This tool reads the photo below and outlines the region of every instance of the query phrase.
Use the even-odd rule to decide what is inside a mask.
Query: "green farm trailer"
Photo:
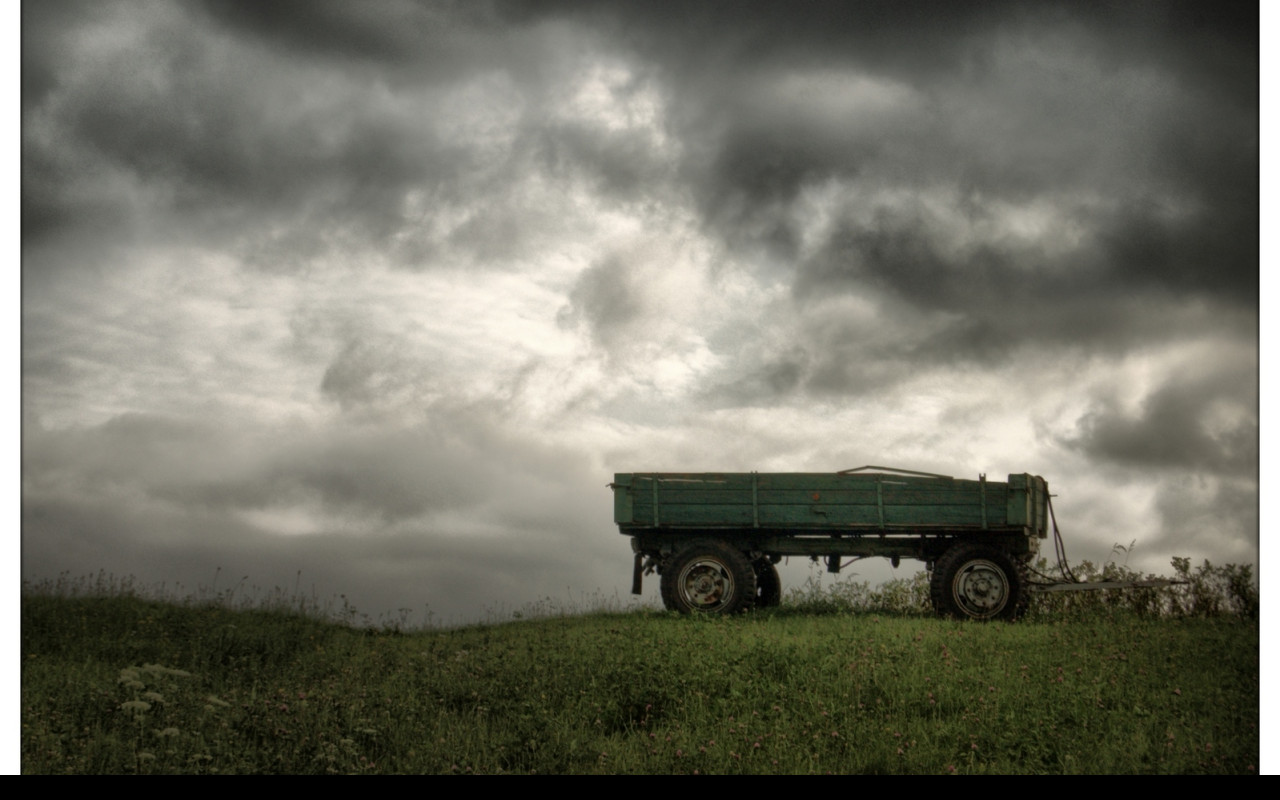
[[[1029,594],[1028,567],[1050,530],[1049,489],[1043,477],[1012,473],[1005,481],[963,480],[941,475],[871,466],[834,473],[617,473],[612,484],[615,521],[622,534],[630,537],[635,555],[633,593],[640,593],[643,574],[658,573],[665,607],[682,612],[728,613],[779,604],[783,588],[775,565],[788,555],[823,559],[829,571],[838,573],[845,558],[888,557],[895,566],[904,558],[923,561],[931,572],[930,593],[935,610],[943,615],[984,620],[1016,618],[1025,607]]]

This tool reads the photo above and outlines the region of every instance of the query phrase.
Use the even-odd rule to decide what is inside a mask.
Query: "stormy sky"
[[[21,22],[21,290],[22,578],[107,572],[151,585],[277,587],[347,600],[373,617],[403,608],[459,623],[507,613],[548,596],[565,605],[628,594],[631,552],[612,524],[611,476],[630,471],[834,471],[873,463],[971,478],[1032,472],[1048,479],[1070,557],[1101,562],[1113,556],[1143,571],[1169,572],[1170,556],[1253,564],[1258,560],[1259,34],[1255,3],[647,2],[101,2],[23,3]],[[788,587],[810,574],[795,558],[782,575]],[[889,567],[857,565],[860,579],[889,577]]]

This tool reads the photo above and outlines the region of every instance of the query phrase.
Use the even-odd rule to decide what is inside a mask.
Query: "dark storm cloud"
[[[1215,309],[1214,327],[1233,328],[1241,337],[1251,336],[1248,326],[1233,318],[1253,307],[1257,286],[1256,225],[1249,216],[1232,218],[1229,226],[1212,220],[1166,221],[1137,209],[1120,213],[1119,218],[1086,222],[1082,227],[1097,231],[1092,241],[1082,241],[1066,253],[1041,253],[1031,246],[984,241],[957,249],[940,241],[937,221],[918,209],[881,208],[868,224],[846,223],[837,229],[821,252],[800,264],[794,288],[801,306],[836,291],[891,298],[907,305],[907,314],[941,312],[952,316],[943,331],[901,344],[887,355],[916,358],[923,364],[960,360],[997,364],[1019,348],[1081,346],[1118,352],[1141,342],[1176,338],[1186,321],[1181,305],[1193,297]],[[1221,230],[1254,226],[1254,238],[1233,238]],[[850,330],[831,330],[835,340],[849,339]],[[812,345],[823,350],[837,341],[819,341]]]
[[[1094,460],[1132,466],[1205,471],[1246,477],[1256,475],[1258,456],[1258,427],[1256,398],[1257,385],[1253,365],[1246,364],[1232,370],[1212,365],[1191,376],[1173,379],[1146,395],[1136,414],[1125,413],[1114,401],[1098,400],[1093,409],[1079,420],[1079,437],[1065,444],[1080,450]]]
[[[373,61],[400,62],[421,59],[425,50],[434,50],[436,59],[441,49],[449,50],[449,31],[460,32],[483,19],[488,5],[482,1],[453,3],[388,2],[359,4],[325,0],[279,0],[269,3],[235,0],[205,0],[200,3],[214,19],[236,32],[258,37],[319,59],[348,58]]]
[[[192,237],[234,250],[254,264],[293,271],[326,254],[375,249],[408,266],[422,267],[451,247],[482,266],[523,253],[520,246],[548,226],[545,205],[511,193],[496,207],[493,199],[537,174],[570,191],[580,183],[629,201],[645,195],[669,168],[640,133],[554,117],[583,56],[565,43],[590,40],[589,32],[511,27],[476,3],[272,4],[171,4],[151,9],[116,3],[74,13],[32,10],[23,22],[40,54],[29,59],[31,91],[24,107],[23,190],[24,243],[29,249],[97,221],[100,235],[128,236],[141,213],[165,213],[167,234],[178,241]],[[648,85],[638,78],[614,89],[621,98]]]
[[[148,7],[97,3],[79,13],[33,10],[24,16],[24,28],[40,47],[30,66],[34,91],[24,113],[24,231],[30,244],[88,216],[118,219],[132,199],[102,184],[110,175],[161,196],[192,233],[241,231],[251,252],[296,248],[304,253],[390,236],[407,224],[400,211],[409,186],[447,187],[470,163],[466,150],[438,139],[430,121],[405,113],[378,66],[335,62],[308,75],[309,63],[215,35],[210,24],[188,4]],[[360,24],[339,25],[340,10],[319,8],[298,18],[318,21],[308,32],[341,30],[359,42]],[[413,35],[375,13],[393,36]],[[360,7],[343,4],[347,17],[364,18]],[[259,11],[255,17],[276,19],[273,11]]]
[[[1124,116],[1130,109],[1098,106],[1113,99],[1093,96],[1076,82],[1097,68],[1120,84],[1133,79],[1124,69],[1147,69],[1191,85],[1196,107],[1182,108],[1179,128],[1197,130],[1221,125],[1202,110],[1235,111],[1228,123],[1256,102],[1257,34],[1244,7],[1208,15],[1196,4],[928,3],[806,3],[804,13],[780,4],[708,3],[676,15],[640,4],[619,4],[628,42],[664,67],[689,140],[699,140],[695,125],[721,140],[704,144],[716,151],[706,197],[715,199],[737,188],[754,196],[789,197],[805,178],[855,170],[871,155],[895,151],[893,138],[858,136],[865,120],[846,116],[833,128],[818,127],[760,104],[759,90],[771,77],[827,71],[882,80],[917,90],[931,113],[902,119],[910,125],[888,126],[894,136],[929,143],[931,147],[900,149],[914,160],[902,177],[912,181],[920,168],[945,168],[944,179],[964,176],[983,190],[999,189],[1021,169],[1036,176],[1032,185],[1077,179],[1064,168],[1092,177],[1092,164],[1069,162],[1080,134],[1086,141],[1115,126],[1096,127],[1097,122]],[[989,150],[952,133],[966,104],[991,102],[991,92],[1000,93],[983,126]],[[1029,75],[1007,75],[991,51],[1003,47],[1044,53],[1022,65]],[[796,86],[795,108],[832,102],[831,85]],[[1049,163],[1017,163],[1019,152],[1032,152]]]
[[[629,55],[664,97],[684,155],[681,176],[710,228],[732,245],[763,247],[797,261],[796,201],[803,189],[837,177],[869,189],[957,186],[978,211],[995,200],[1021,201],[1083,184],[1115,189],[1119,206],[1086,221],[1113,272],[1196,290],[1204,288],[1204,260],[1214,260],[1215,290],[1251,297],[1251,242],[1256,241],[1256,96],[1240,88],[1256,84],[1257,45],[1246,15],[1214,14],[1183,4],[815,3],[801,12],[776,4],[697,4],[675,14],[641,4],[212,3],[174,6],[128,49],[90,46],[111,12],[88,13],[59,37],[57,12],[27,12],[23,26],[51,57],[31,56],[31,118],[47,117],[59,127],[56,140],[29,135],[24,148],[24,225],[33,239],[89,215],[120,219],[119,205],[89,175],[117,170],[170,194],[173,206],[223,230],[237,229],[247,253],[268,264],[370,242],[420,261],[435,252],[421,225],[445,209],[467,210],[494,182],[532,172],[591,181],[624,198],[652,192],[675,176],[638,135],[544,119],[537,108],[564,91],[546,66],[524,68],[547,44],[538,40],[538,25],[566,24]],[[485,169],[473,144],[438,131],[432,119],[405,110],[433,100],[407,95],[409,84],[439,88],[497,70],[516,80],[515,98],[525,102],[512,148]],[[515,217],[477,215],[451,241],[478,248],[525,233]],[[1165,222],[1145,212],[1155,195],[1195,207],[1187,219]],[[1125,106],[1146,78],[1171,87],[1168,97],[1137,109]],[[928,255],[928,233],[899,222],[893,235]],[[416,189],[430,198],[426,209],[410,212],[405,201]],[[992,48],[1022,60],[993,64]],[[1163,253],[1177,254],[1176,263],[1152,268]],[[324,79],[324,94],[311,90],[316,75]],[[229,44],[218,30],[245,35]]]
[[[750,399],[807,388],[823,395],[853,391],[939,364],[1001,365],[1021,349],[1088,349],[1111,353],[1188,334],[1191,316],[1201,330],[1224,325],[1246,341],[1257,300],[1258,229],[1258,46],[1255,13],[1248,5],[1209,8],[1197,3],[808,3],[802,12],[780,4],[702,3],[674,12],[641,4],[501,6],[520,21],[566,18],[611,38],[655,75],[668,107],[668,125],[681,144],[680,182],[695,202],[705,229],[729,246],[729,261],[761,255],[791,268],[798,316],[838,293],[893,303],[900,334],[894,341],[851,343],[865,332],[857,325],[811,325],[783,352],[761,353],[750,373],[725,377],[723,391]],[[574,312],[604,331],[620,295],[615,291],[590,291],[584,282],[575,299]],[[825,210],[835,221],[816,243],[810,230],[814,195],[839,185]],[[626,150],[609,148],[601,160],[557,135],[560,151],[579,152],[570,163],[606,163]],[[1038,209],[1040,231],[1010,232],[1007,222],[1025,208]],[[644,168],[620,183],[667,180],[660,170]]]

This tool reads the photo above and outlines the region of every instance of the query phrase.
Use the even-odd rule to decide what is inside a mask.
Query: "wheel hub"
[[[970,614],[980,617],[994,615],[1002,609],[1007,601],[1010,593],[1008,583],[1002,571],[994,564],[988,561],[982,560],[966,564],[957,574],[954,584],[954,593],[956,601]]]
[[[714,561],[701,560],[690,564],[682,572],[679,584],[688,603],[702,609],[712,609],[723,603],[725,598],[733,596],[734,583],[730,572],[724,566]]]

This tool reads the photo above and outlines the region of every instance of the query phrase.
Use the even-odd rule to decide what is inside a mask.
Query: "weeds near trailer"
[[[1172,576],[1147,575],[1112,561],[1099,567],[1086,560],[1073,567],[1074,576],[1082,582],[1109,581],[1121,582],[1171,578],[1184,583],[1162,588],[1142,588],[1032,594],[1025,619],[1047,621],[1099,619],[1117,614],[1131,614],[1140,618],[1233,617],[1256,620],[1259,608],[1258,587],[1251,565],[1216,566],[1207,561],[1193,568],[1188,558],[1174,558]],[[928,574],[921,571],[908,578],[895,578],[876,587],[853,579],[837,580],[824,585],[817,571],[802,584],[792,588],[785,595],[784,609],[805,614],[845,613],[850,614],[886,614],[900,616],[932,616]],[[1033,568],[1038,580],[1053,580],[1048,563],[1042,558]],[[1129,549],[1117,545],[1117,550],[1125,553]]]
[[[1171,562],[1175,573],[1171,576],[1145,575],[1124,565],[1110,562],[1099,568],[1086,560],[1073,568],[1074,575],[1081,581],[1136,581],[1170,577],[1184,583],[1162,588],[1143,588],[1065,593],[1034,594],[1028,619],[1087,619],[1116,612],[1131,613],[1141,618],[1234,617],[1253,620],[1257,618],[1259,607],[1258,588],[1251,565],[1216,566],[1207,561],[1193,568],[1189,558],[1174,557]],[[1044,575],[1050,570],[1042,558],[1036,571]]]
[[[804,614],[852,613],[861,614],[888,614],[910,616],[932,615],[929,592],[929,575],[921,571],[908,578],[896,578],[874,587],[868,581],[857,581],[851,578],[822,584],[821,572],[814,571],[800,586],[789,589],[785,594],[784,608],[789,612]]]

